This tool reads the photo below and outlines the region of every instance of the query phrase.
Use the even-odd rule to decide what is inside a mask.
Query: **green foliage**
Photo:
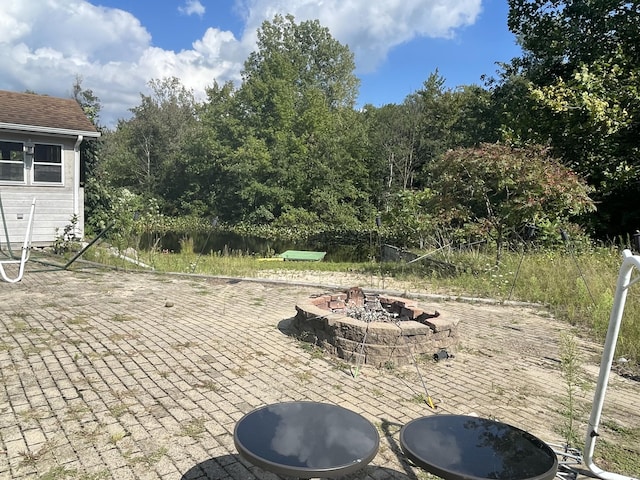
[[[331,37],[328,30],[314,21],[296,23],[292,17],[277,16],[270,22],[264,22],[258,33],[258,49],[246,60],[242,83],[236,90],[230,82],[221,86],[215,83],[207,91],[207,101],[183,112],[192,116],[182,121],[187,127],[163,121],[167,112],[173,112],[177,105],[192,105],[189,101],[175,101],[186,96],[176,83],[154,85],[155,97],[142,97],[142,104],[133,110],[134,116],[131,121],[118,125],[119,139],[111,143],[112,176],[120,176],[114,185],[135,185],[140,178],[147,186],[137,185],[131,191],[144,192],[162,200],[161,212],[173,216],[216,216],[226,223],[248,222],[254,225],[288,225],[296,217],[328,223],[355,226],[374,210],[370,202],[367,169],[362,159],[363,130],[358,123],[359,118],[353,108],[358,82],[354,74],[353,54]],[[172,164],[156,163],[159,147]]]
[[[73,98],[79,103],[88,119],[97,127],[99,123],[99,114],[102,107],[101,106],[99,98],[95,95],[93,91],[89,89],[85,89],[82,85],[83,80],[81,76],[76,76],[72,89],[73,93]]]
[[[355,67],[353,56],[349,49],[333,39],[328,29],[320,25],[318,21],[306,21],[296,24],[293,16],[276,15],[272,21],[264,21],[258,32],[258,49],[251,54],[245,63],[243,75],[246,85],[250,85],[254,82],[273,88],[272,92],[277,93],[280,88],[283,93],[292,87],[303,93],[317,88],[330,108],[350,107],[354,105],[357,92],[358,80],[353,74]],[[287,117],[287,112],[279,107],[278,101],[264,105],[262,109],[265,113],[270,110],[284,121]],[[249,93],[261,96],[254,88]],[[283,96],[280,101],[294,101],[293,97],[286,100]],[[296,82],[287,86],[287,80]]]
[[[80,182],[84,185],[85,207],[85,230],[90,232],[98,226],[93,221],[93,215],[103,207],[105,198],[104,185],[100,178],[100,173],[101,154],[103,147],[102,139],[92,138],[88,140],[84,138],[80,145],[80,157],[81,161]],[[99,98],[89,89],[84,89],[82,85],[82,78],[77,76],[73,85],[73,97],[79,104],[87,117],[99,131],[104,130],[98,125],[101,106]]]
[[[578,390],[582,387],[584,382],[580,356],[576,338],[570,334],[562,334],[560,341],[560,351],[561,371],[565,384],[566,395],[563,399],[563,405],[564,409],[563,414],[564,422],[561,428],[561,433],[564,438],[566,446],[574,448],[580,447],[583,440],[578,429],[579,408],[577,402],[577,398]]]
[[[640,428],[636,427],[627,428],[612,421],[603,421],[599,432],[602,436],[596,442],[594,454],[594,463],[604,470],[611,472],[615,472],[621,475],[626,475],[632,478],[637,475],[640,470]]]
[[[245,63],[242,85],[236,94],[237,111],[245,127],[244,131],[235,131],[242,135],[231,163],[221,167],[233,175],[232,182],[226,188],[233,189],[240,208],[230,216],[222,216],[227,220],[266,224],[274,222],[283,214],[287,217],[281,223],[287,224],[292,212],[307,211],[306,219],[316,218],[331,224],[357,223],[360,205],[369,210],[367,194],[359,185],[364,167],[352,140],[355,117],[352,111],[358,81],[353,74],[355,66],[352,52],[331,37],[328,30],[313,20],[296,24],[292,16],[283,17],[278,15],[270,22],[264,22],[258,33],[258,48]]]
[[[555,65],[562,72],[559,66],[565,63],[569,70],[578,62],[602,58],[619,49],[626,55],[637,55],[636,37],[637,33],[637,20],[640,8],[636,3],[623,0],[509,0],[508,26],[513,33],[517,35],[524,50],[536,60],[550,66]]]
[[[489,92],[476,86],[465,86],[455,89],[444,88],[445,80],[437,71],[429,76],[421,89],[410,95],[399,105],[392,104],[377,108],[366,106],[366,122],[368,130],[370,154],[369,167],[378,183],[373,191],[379,195],[381,203],[380,210],[386,210],[395,203],[393,198],[399,190],[428,187],[429,182],[424,176],[425,169],[443,153],[452,148],[473,146],[481,142],[492,142],[497,140],[497,131],[489,115],[491,105]]]
[[[366,108],[371,119],[369,135],[372,145],[372,156],[379,158],[376,166],[379,178],[384,178],[387,191],[411,188],[418,168],[417,148],[420,137],[418,128],[421,117],[421,104],[418,100],[418,96],[409,97],[400,105],[390,104],[377,109],[370,107]]]
[[[637,85],[640,74],[640,58],[637,47],[637,36],[640,7],[636,3],[619,0],[510,0],[509,28],[518,37],[525,54],[504,67],[502,81],[497,90],[496,105],[502,105],[503,123],[518,142],[535,142],[552,145],[555,155],[594,185],[594,200],[600,204],[598,215],[591,218],[592,227],[599,234],[618,234],[637,229],[640,214],[627,208],[640,192],[640,188],[635,180],[640,163],[639,148],[636,141],[640,132],[640,90]]]
[[[85,184],[85,209],[86,213],[85,230],[86,234],[97,234],[106,228],[112,221],[112,203],[117,196],[118,190],[110,186],[108,182],[100,179],[96,176],[91,176]]]
[[[161,218],[158,205],[153,199],[145,199],[143,196],[135,194],[126,189],[120,189],[117,196],[113,200],[111,207],[110,216],[113,227],[108,233],[108,237],[112,244],[121,252],[130,247],[134,248],[138,248],[140,244],[140,237],[143,231],[157,231],[161,223]]]
[[[425,248],[428,241],[438,238],[437,231],[438,226],[434,214],[437,208],[434,204],[437,199],[435,194],[429,188],[419,191],[402,190],[389,198],[387,211],[382,216],[383,224],[385,228],[384,233],[386,240],[392,240],[395,245],[403,247],[412,247]]]
[[[312,229],[320,226],[320,220],[317,214],[308,211],[302,208],[289,207],[272,223],[273,227],[279,230],[284,229],[298,229],[302,226]]]
[[[419,112],[418,119],[419,131],[415,154],[418,161],[418,168],[428,166],[445,152],[450,149],[458,147],[471,147],[480,142],[493,141],[495,138],[486,127],[486,123],[483,104],[488,103],[488,93],[481,89],[469,86],[456,89],[446,89],[444,85],[446,80],[435,72],[429,76],[421,89],[407,99],[414,97],[419,106]]]
[[[55,254],[63,254],[67,252],[78,250],[81,239],[77,234],[78,230],[78,216],[74,214],[71,218],[69,224],[65,225],[61,233],[57,227],[55,231],[55,239],[52,247]]]
[[[548,155],[547,149],[537,146],[514,148],[499,144],[483,144],[477,148],[452,150],[434,162],[430,170],[433,190],[438,192],[438,201],[443,215],[454,224],[472,228],[472,232],[481,237],[488,236],[495,241],[499,261],[504,242],[526,226],[547,223],[558,227],[568,222],[571,217],[595,209],[589,195],[590,189],[579,177]]]
[[[187,141],[192,138],[190,134],[196,127],[195,109],[196,105],[192,92],[183,87],[177,78],[166,78],[161,80],[155,79],[149,82],[151,95],[141,95],[141,104],[131,109],[133,116],[128,120],[121,120],[116,131],[105,137],[105,157],[101,166],[101,173],[105,175],[115,187],[126,187],[135,193],[151,197],[164,198],[167,203],[166,210],[174,208],[175,199],[180,194],[175,191],[182,187],[177,170],[178,162],[187,146]]]

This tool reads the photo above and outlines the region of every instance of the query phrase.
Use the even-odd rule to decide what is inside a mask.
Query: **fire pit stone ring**
[[[295,308],[297,313],[291,325],[295,334],[300,340],[313,343],[329,353],[351,363],[366,364],[378,367],[411,364],[416,357],[426,355],[431,358],[440,351],[455,349],[459,341],[458,330],[458,320],[441,311],[431,310],[411,299],[381,294],[366,295],[360,287],[353,287],[344,291],[313,296],[298,303]]]

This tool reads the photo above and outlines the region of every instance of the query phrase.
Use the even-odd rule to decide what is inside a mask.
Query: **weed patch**
[[[169,450],[165,447],[161,447],[149,453],[138,456],[134,456],[130,453],[125,453],[124,456],[128,461],[130,465],[135,465],[140,464],[145,466],[150,467],[158,463],[162,457],[166,455]]]
[[[87,317],[80,315],[79,315],[67,320],[66,319],[66,323],[70,325],[83,325],[87,323],[88,321]]]
[[[209,391],[218,392],[221,390],[221,386],[217,383],[213,381],[209,380],[205,381],[195,385],[196,388],[204,389]]]
[[[309,354],[312,359],[320,359],[324,358],[324,353],[323,349],[317,346],[307,342],[300,342],[299,345],[300,348]]]
[[[576,339],[572,334],[562,334],[560,341],[561,373],[565,383],[565,396],[562,400],[562,413],[564,421],[560,429],[560,431],[568,447],[578,447],[582,442],[581,434],[577,429],[578,404],[576,397],[578,390],[584,386],[584,375],[581,364],[581,360]]]
[[[202,418],[198,418],[189,421],[184,424],[181,429],[179,434],[182,436],[187,436],[193,438],[198,438],[206,431],[205,424],[206,419]]]
[[[126,404],[122,403],[118,403],[118,404],[110,406],[109,409],[110,414],[115,418],[119,418],[128,412],[128,407]]]
[[[307,370],[308,371],[300,372],[296,372],[295,376],[303,383],[307,383],[311,381],[313,378],[313,374],[312,372]]]

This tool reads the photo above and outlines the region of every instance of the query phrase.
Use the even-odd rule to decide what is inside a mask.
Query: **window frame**
[[[53,185],[60,186],[64,185],[64,148],[62,144],[38,142],[34,142],[34,154],[31,163],[30,184],[39,186],[46,185]],[[60,181],[36,181],[36,171],[37,165],[48,166],[55,166],[60,168]],[[59,157],[57,162],[38,161],[36,154],[38,147],[57,147]]]
[[[4,143],[13,144],[22,144],[22,158],[19,162],[18,160],[6,159],[1,158],[2,156],[0,155],[0,163],[5,164],[11,165],[22,164],[22,180],[15,180],[0,178],[0,184],[7,185],[27,185],[26,164],[25,141],[20,141],[4,139],[0,139],[0,142]],[[12,150],[15,151],[20,151],[18,150]]]

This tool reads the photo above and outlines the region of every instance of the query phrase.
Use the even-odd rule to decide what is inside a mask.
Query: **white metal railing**
[[[637,282],[640,278],[631,279],[634,268],[640,272],[640,256],[635,255],[629,250],[623,250],[623,261],[619,271],[615,295],[603,351],[599,375],[590,416],[583,454],[585,464],[591,472],[599,478],[605,480],[638,480],[637,478],[606,471],[595,465],[593,458],[596,440],[599,435],[598,430],[611,368],[612,364],[628,291],[631,286]]]

